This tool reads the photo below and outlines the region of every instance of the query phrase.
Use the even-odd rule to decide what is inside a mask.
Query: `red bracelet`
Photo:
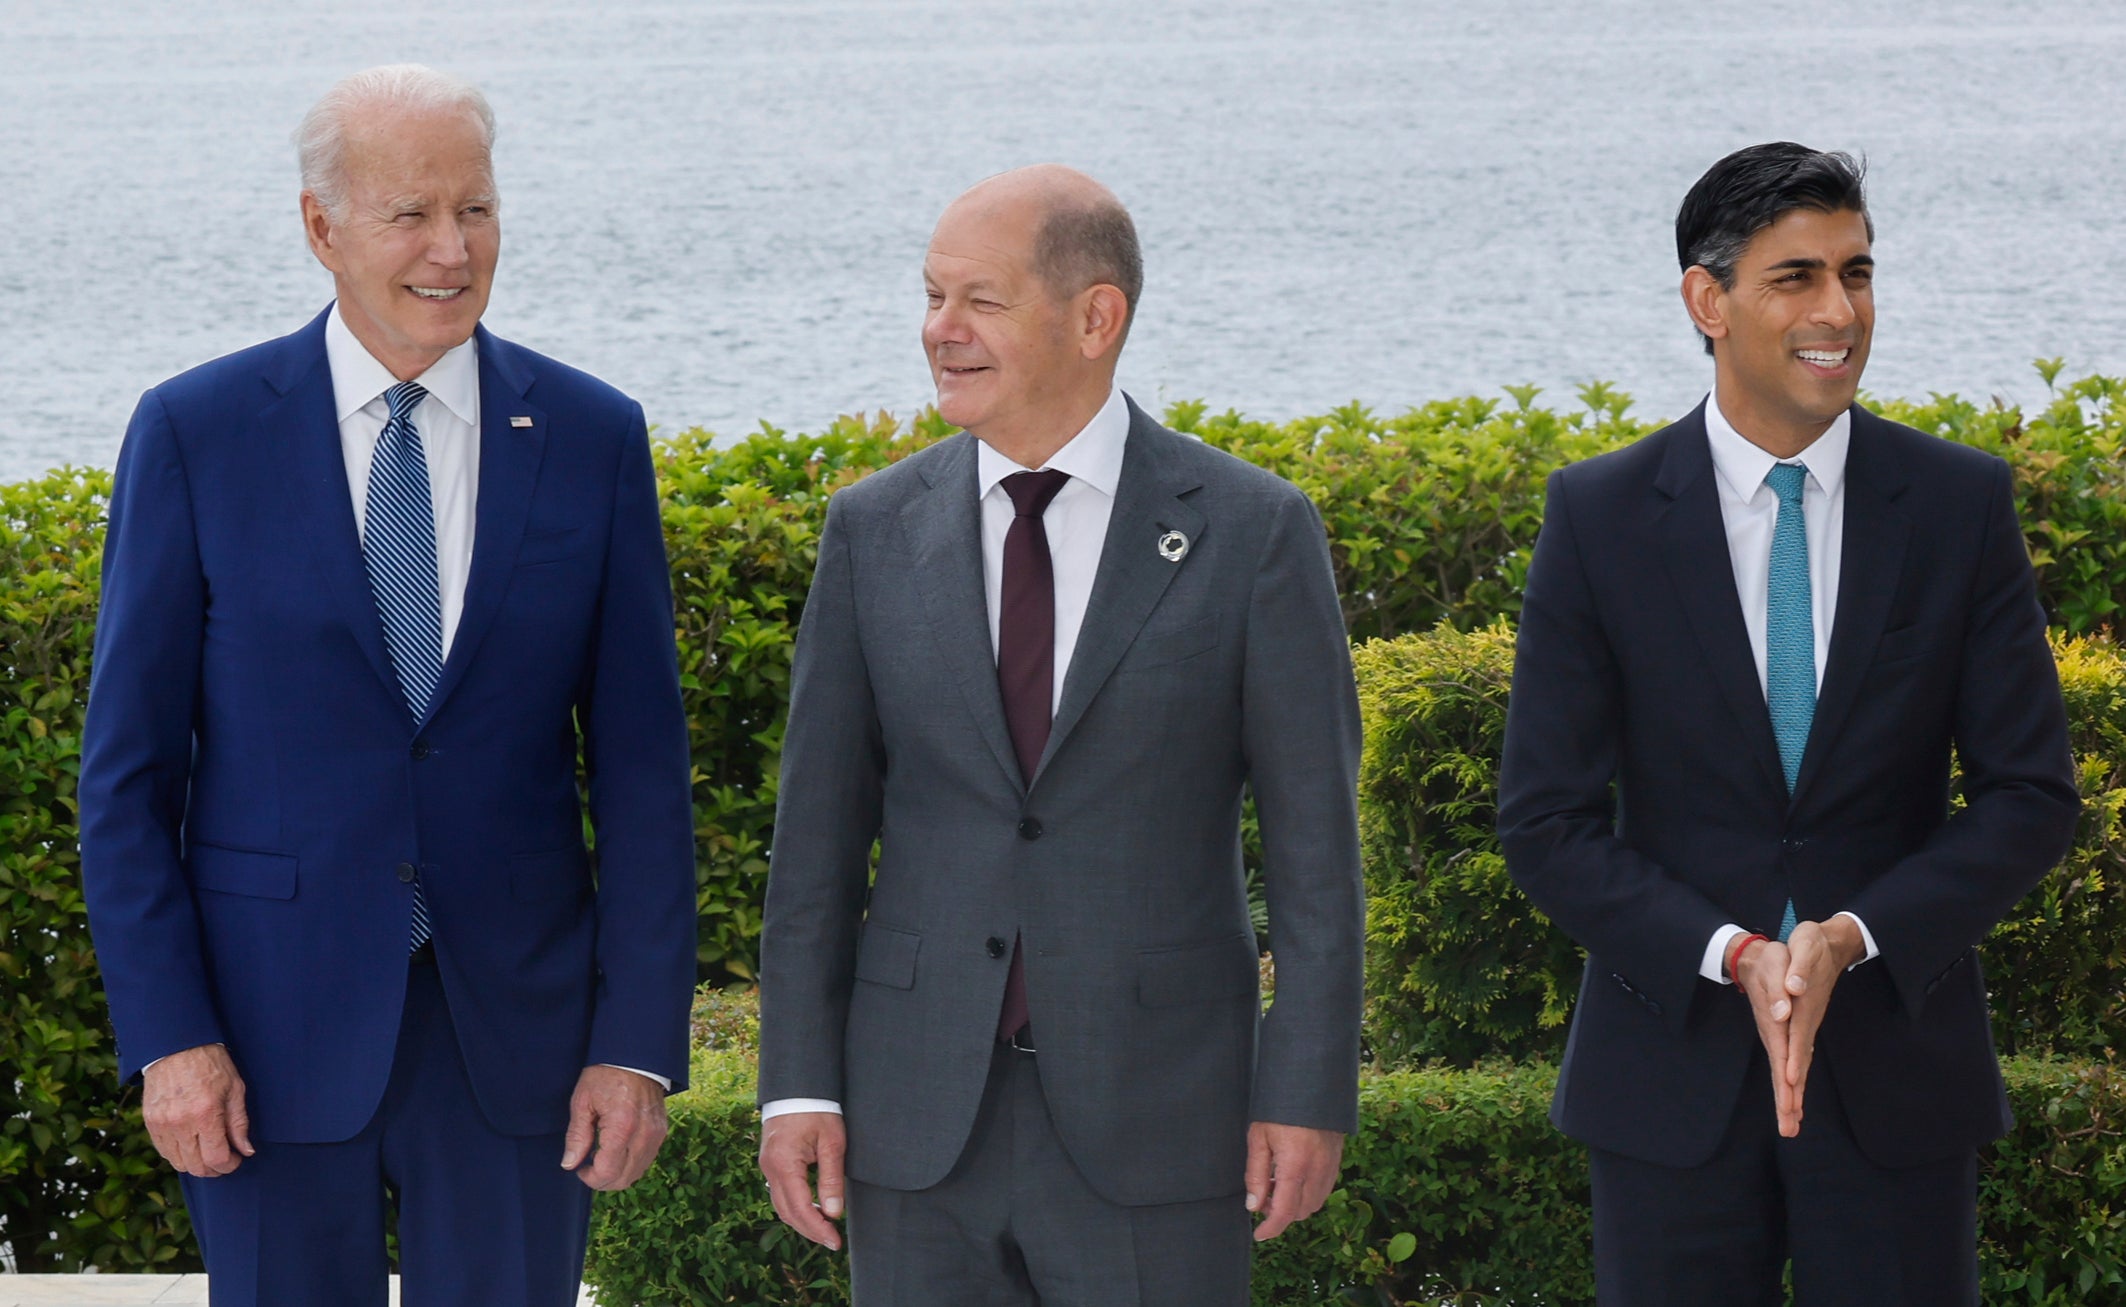
[[[1741,937],[1740,943],[1735,946],[1729,954],[1727,968],[1730,981],[1739,984],[1739,977],[1736,972],[1743,953],[1754,942],[1768,942],[1765,935],[1754,933],[1748,933]]]

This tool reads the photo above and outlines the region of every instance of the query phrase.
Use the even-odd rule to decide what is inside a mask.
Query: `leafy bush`
[[[1360,646],[1355,652],[1366,741],[1360,776],[1361,833],[1368,888],[1367,1041],[1374,1054],[1391,1062],[1436,1058],[1463,1065],[1489,1055],[1558,1057],[1582,966],[1582,954],[1510,883],[1492,824],[1512,658],[1512,632],[1502,623],[1466,634],[1449,627]],[[2116,1047],[2126,1024],[2126,767],[2126,656],[2106,637],[2062,637],[2055,642],[2086,806],[2073,851],[1995,930],[1981,949],[1993,997],[1996,1037],[2004,1051],[2094,1054]]]
[[[0,1242],[10,1245],[19,1271],[66,1270],[90,1263],[112,1271],[172,1270],[195,1266],[176,1176],[161,1164],[140,1122],[135,1096],[120,1091],[105,1005],[90,944],[79,877],[75,794],[109,473],[60,471],[33,482],[0,486],[0,1068]]]
[[[1368,1072],[1361,1085],[1361,1129],[1348,1143],[1342,1182],[1321,1213],[1256,1251],[1253,1300],[1262,1307],[1393,1307],[1410,1304],[1566,1307],[1593,1299],[1586,1155],[1546,1120],[1555,1072],[1546,1064],[1487,1063],[1474,1068]],[[671,1100],[672,1132],[654,1169],[635,1189],[600,1197],[594,1213],[587,1278],[606,1307],[695,1307],[707,1304],[814,1307],[847,1303],[846,1260],[804,1241],[777,1223],[757,1170],[752,1060],[745,1051],[697,1052],[695,1089]],[[2005,1070],[2019,1125],[1982,1159],[1980,1191],[1984,1301],[2044,1307],[2123,1307],[2126,1293],[2126,1072],[2115,1064],[2013,1059]],[[713,999],[720,1011],[744,1011],[745,997],[723,993]]]

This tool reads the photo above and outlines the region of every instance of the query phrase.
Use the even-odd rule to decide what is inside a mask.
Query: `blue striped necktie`
[[[1802,465],[1776,464],[1765,477],[1779,501],[1770,555],[1766,636],[1767,700],[1789,795],[1797,782],[1816,707],[1815,639],[1808,548],[1803,503],[1806,468]],[[1787,902],[1778,938],[1787,941],[1798,922],[1792,901]]]
[[[406,380],[384,392],[389,412],[371,462],[364,512],[363,556],[370,586],[381,620],[389,659],[414,720],[418,723],[425,715],[441,673],[443,658],[442,625],[434,521],[428,468],[421,438],[411,416],[427,393],[419,384]],[[411,950],[418,950],[432,935],[425,895],[417,878],[413,883]]]

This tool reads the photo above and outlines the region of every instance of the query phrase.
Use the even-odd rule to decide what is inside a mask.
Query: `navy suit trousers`
[[[536,1307],[573,1307],[585,1250],[592,1191],[560,1166],[563,1135],[506,1136],[492,1128],[476,1102],[438,975],[430,962],[411,963],[406,1002],[387,1090],[376,1116],[351,1140],[322,1144],[264,1143],[229,1176],[183,1181],[187,1205],[207,1265],[214,1307],[381,1307],[387,1300],[386,1209],[396,1209],[403,1307],[508,1303]]]

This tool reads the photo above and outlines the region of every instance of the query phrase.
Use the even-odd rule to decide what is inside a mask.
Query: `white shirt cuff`
[[[822,1112],[842,1115],[840,1103],[831,1100],[792,1098],[771,1101],[763,1105],[760,1110],[761,1119],[765,1121],[781,1115],[805,1112]]]
[[[617,1064],[598,1064],[631,1072],[649,1079],[657,1083],[666,1093],[670,1093],[673,1084],[669,1078],[636,1068],[621,1066]]]
[[[1725,973],[1725,955],[1728,948],[1736,938],[1749,933],[1738,925],[1728,924],[1718,929],[1711,938],[1701,960],[1700,975],[1721,985],[1729,985],[1733,982]]]
[[[1879,956],[1879,949],[1874,938],[1863,920],[1853,913],[1848,911],[1834,914],[1852,919],[1861,936],[1865,947],[1865,956],[1846,970],[1850,971]]]

